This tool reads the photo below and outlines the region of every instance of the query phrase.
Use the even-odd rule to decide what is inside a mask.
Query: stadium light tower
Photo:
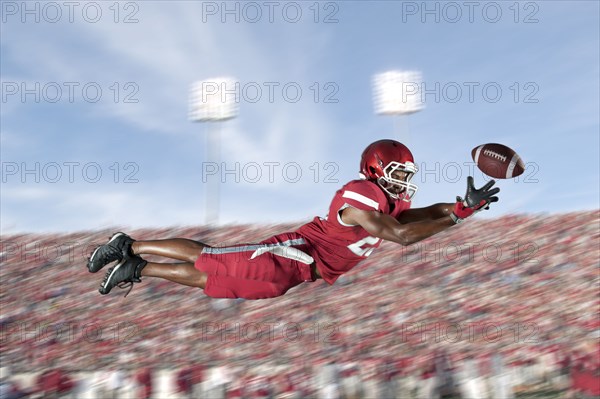
[[[421,95],[422,75],[420,71],[399,71],[395,70],[377,74],[373,76],[373,94],[375,113],[378,115],[392,115],[394,118],[394,134],[398,136],[397,123],[400,117],[412,114],[422,110],[424,106]],[[408,137],[408,127],[406,127],[406,133]]]
[[[210,164],[204,165],[203,175],[207,177],[205,188],[205,223],[209,225],[218,223],[220,203],[220,189],[221,151],[220,146],[222,125],[224,121],[235,118],[238,113],[238,105],[239,101],[237,89],[238,84],[232,77],[221,77],[192,83],[189,101],[189,119],[194,122],[208,122],[206,132],[206,159]]]

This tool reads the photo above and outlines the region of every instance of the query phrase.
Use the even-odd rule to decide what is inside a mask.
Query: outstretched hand
[[[467,189],[464,200],[463,200],[466,207],[478,209],[484,206],[489,207],[490,202],[497,202],[499,197],[495,196],[500,190],[498,187],[491,189],[491,187],[495,184],[495,180],[491,180],[482,187],[480,189],[476,189],[474,185],[474,180],[472,176],[467,176]]]
[[[464,199],[457,195],[457,201],[455,205],[454,210],[451,216],[455,223],[459,223],[466,218],[483,209],[489,209],[490,203],[499,201],[496,195],[500,190],[499,188],[492,188],[496,181],[491,180],[478,190],[474,185],[474,180],[472,176],[468,176],[467,181],[467,188]]]

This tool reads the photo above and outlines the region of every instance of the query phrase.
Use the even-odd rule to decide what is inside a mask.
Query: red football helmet
[[[392,198],[407,201],[411,201],[418,189],[417,185],[410,183],[411,179],[418,170],[411,152],[406,146],[401,143],[394,140],[384,139],[375,142],[371,144],[364,150],[361,158],[360,173],[360,178],[374,181]]]

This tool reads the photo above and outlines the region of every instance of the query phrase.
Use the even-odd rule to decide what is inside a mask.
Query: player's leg
[[[188,286],[200,288],[205,288],[208,274],[195,268],[193,263],[173,263],[169,264],[163,263],[157,263],[149,262],[141,271],[141,276],[162,278],[176,283]]]
[[[138,255],[146,254],[157,255],[187,262],[193,264],[201,253],[203,248],[207,247],[207,245],[200,242],[182,238],[174,238],[172,239],[141,241],[134,241],[131,245],[131,250],[133,254]]]
[[[205,288],[208,276],[206,272],[196,269],[194,263],[207,245],[193,240],[178,238],[162,240],[136,241],[123,233],[117,233],[104,245],[97,248],[92,255],[88,263],[89,270],[93,272],[100,270],[104,265],[118,259],[118,263],[107,271],[99,290],[102,295],[108,294],[114,287],[129,288],[135,283],[141,282],[141,276],[162,278],[183,285],[200,288]],[[182,263],[158,263],[148,262],[139,256],[141,254],[157,255],[185,261]]]
[[[207,273],[196,269],[193,263],[158,263],[148,262],[136,255],[127,255],[116,266],[109,268],[99,288],[99,292],[104,295],[108,294],[114,287],[125,288],[130,288],[126,295],[128,294],[134,283],[141,282],[141,276],[162,278],[183,285],[200,288],[205,288],[207,280]]]
[[[208,245],[193,240],[178,238],[162,240],[142,241],[136,241],[124,233],[119,232],[113,235],[107,243],[96,248],[91,255],[88,261],[87,267],[90,272],[95,273],[102,269],[106,265],[115,261],[122,261],[125,256],[143,254],[150,254],[163,256],[178,260],[194,263],[204,247]]]
[[[177,283],[204,289],[206,295],[217,298],[241,298],[252,299],[271,298],[282,295],[288,290],[306,281],[314,281],[310,265],[314,261],[311,256],[290,245],[293,239],[301,240],[290,233],[273,237],[272,242],[265,242],[258,244],[242,244],[230,247],[222,247],[214,250],[206,248],[204,244],[184,239],[141,241],[137,245],[132,239],[127,251],[121,251],[122,259],[117,265],[109,269],[100,288],[101,294],[107,294],[113,287],[140,282],[142,276],[162,278]],[[171,264],[149,263],[137,255],[141,253],[166,256],[181,257],[185,262],[181,264]]]

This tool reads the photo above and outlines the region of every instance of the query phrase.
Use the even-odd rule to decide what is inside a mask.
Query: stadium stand
[[[592,397],[600,395],[600,352],[599,287],[600,210],[555,215],[511,215],[496,219],[474,220],[407,248],[386,243],[362,264],[330,287],[321,280],[294,288],[283,297],[258,301],[208,299],[199,290],[148,278],[125,299],[118,290],[105,297],[96,292],[103,274],[89,275],[84,262],[93,248],[106,240],[115,229],[64,234],[19,234],[3,236],[0,257],[1,350],[0,397],[143,398],[307,398],[513,398],[535,393],[548,396]],[[181,227],[127,231],[136,239],[185,237],[216,245],[257,241],[277,233],[294,229],[297,225],[209,227]]]

